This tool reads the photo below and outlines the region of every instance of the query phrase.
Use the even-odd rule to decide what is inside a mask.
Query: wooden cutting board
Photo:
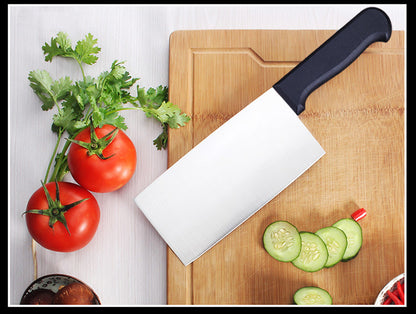
[[[388,281],[404,271],[405,234],[404,163],[404,32],[394,31],[389,43],[374,43],[347,69],[312,93],[307,100],[306,107],[300,118],[326,151],[326,155],[274,199],[197,260],[186,268],[168,247],[167,262],[167,304],[291,304],[294,292],[304,286],[318,286],[325,289],[332,295],[334,304],[373,304],[379,292]],[[168,162],[170,166],[213,131],[266,90],[335,32],[331,30],[198,30],[194,31],[175,31],[170,38],[169,99],[193,118],[185,127],[169,132]],[[262,234],[267,225],[276,220],[288,220],[300,230],[314,232],[352,214],[361,207],[367,210],[368,216],[360,221],[364,237],[362,249],[355,259],[312,273],[305,272],[288,263],[279,262],[268,255],[262,244]],[[188,191],[183,190],[184,202]]]

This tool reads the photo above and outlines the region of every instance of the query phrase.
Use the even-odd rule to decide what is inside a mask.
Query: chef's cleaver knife
[[[273,86],[208,136],[168,169],[135,198],[136,204],[185,266],[191,263],[237,227],[277,195],[323,156],[325,152],[297,116],[305,109],[305,100],[311,92],[347,67],[372,43],[378,41],[387,42],[391,35],[391,24],[387,14],[376,8],[368,8],[361,12]]]

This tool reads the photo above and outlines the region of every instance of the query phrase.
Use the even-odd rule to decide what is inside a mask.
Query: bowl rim
[[[403,284],[405,280],[405,273],[403,273],[399,275],[390,280],[383,288],[379,293],[376,299],[374,304],[377,305],[383,305],[384,302],[387,298],[388,297],[387,292],[388,290],[392,292],[396,290],[396,286],[395,288],[397,282],[401,282]]]
[[[99,304],[90,304],[93,305],[101,305],[101,302],[98,296],[95,292],[89,285],[75,277],[70,275],[63,274],[57,273],[52,273],[54,274],[49,274],[39,277],[31,282],[25,290],[22,296],[20,301],[20,305],[24,305],[22,303],[23,299],[34,285],[49,277],[65,277],[74,280],[74,281],[84,285],[90,289],[94,296],[94,297],[98,303]],[[37,289],[33,289],[35,290],[39,289],[38,287]]]

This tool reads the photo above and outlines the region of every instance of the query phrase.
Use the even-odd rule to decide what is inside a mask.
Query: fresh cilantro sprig
[[[56,56],[69,57],[75,59],[78,63],[80,65],[83,76],[85,78],[84,72],[82,67],[82,63],[88,64],[90,65],[95,63],[98,58],[95,54],[100,53],[101,48],[95,46],[99,40],[93,38],[91,34],[86,35],[85,39],[77,42],[75,49],[72,49],[72,44],[67,34],[63,32],[59,32],[55,38],[51,38],[51,44],[46,43],[42,48],[44,52],[45,56],[45,61],[51,61]]]
[[[159,85],[156,89],[150,88],[146,90],[142,87],[136,86],[137,95],[132,95],[129,90],[139,79],[131,77],[125,67],[124,62],[114,61],[109,70],[103,72],[96,78],[85,75],[84,64],[91,65],[97,62],[97,54],[102,50],[97,45],[98,40],[89,34],[83,39],[77,42],[73,49],[71,41],[66,33],[60,31],[56,37],[51,38],[50,44],[46,43],[42,46],[46,61],[52,62],[55,57],[73,58],[78,64],[82,73],[82,80],[73,81],[67,76],[54,80],[46,70],[35,70],[30,72],[28,78],[30,82],[30,86],[42,102],[42,110],[46,111],[56,108],[56,112],[53,116],[52,129],[58,136],[57,142],[46,173],[44,181],[62,180],[63,176],[69,171],[66,159],[66,153],[72,139],[82,130],[92,123],[94,127],[100,127],[107,123],[124,130],[128,129],[124,117],[119,113],[124,110],[141,110],[149,117],[154,118],[162,124],[162,132],[153,142],[158,150],[167,148],[167,133],[169,128],[178,128],[186,124],[191,119],[175,105],[168,101],[168,87]],[[69,136],[60,153],[57,152],[62,136],[66,131]],[[54,160],[53,172],[48,180],[49,174]]]
[[[160,85],[155,89],[150,87],[146,92],[144,88],[137,87],[137,97],[136,97],[140,104],[140,109],[144,111],[147,117],[152,117],[161,122],[162,123],[163,131],[153,142],[158,149],[166,148],[168,136],[167,132],[168,128],[178,128],[185,125],[190,119],[185,113],[181,113],[181,110],[175,105],[167,101],[168,97],[168,88]]]

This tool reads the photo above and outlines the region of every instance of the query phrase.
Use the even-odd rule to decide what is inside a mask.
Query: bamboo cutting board
[[[374,43],[347,69],[312,93],[307,100],[306,107],[300,118],[327,153],[299,178],[264,207],[189,266],[185,267],[168,247],[167,262],[167,304],[291,304],[294,292],[304,286],[318,286],[325,289],[332,295],[334,304],[373,304],[378,293],[389,280],[404,271],[404,224],[405,212],[404,189],[404,32],[394,31],[389,43]],[[213,131],[265,91],[335,32],[330,30],[200,30],[173,32],[170,38],[169,99],[193,118],[186,126],[169,132],[168,166],[170,166]],[[356,210],[363,207],[368,211],[367,217],[360,221],[363,231],[363,246],[356,259],[313,273],[307,273],[288,263],[279,262],[268,255],[262,244],[262,235],[267,225],[276,220],[288,220],[300,230],[314,232],[352,214]],[[187,191],[182,191],[185,202]]]

